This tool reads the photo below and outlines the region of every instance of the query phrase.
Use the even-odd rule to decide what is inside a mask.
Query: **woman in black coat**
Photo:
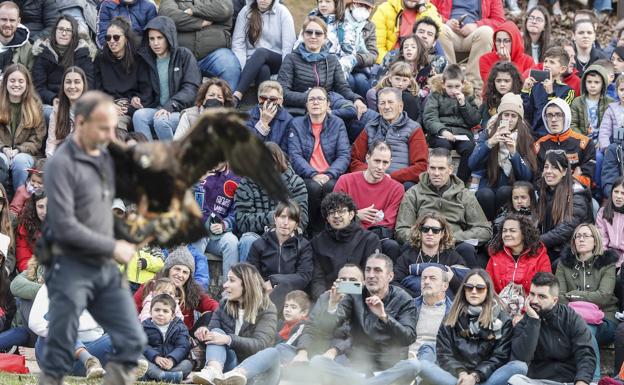
[[[438,333],[436,345],[437,364],[423,365],[419,375],[423,380],[422,385],[447,385],[485,383],[489,385],[506,385],[511,377],[516,374],[526,375],[528,369],[527,364],[519,361],[510,361],[513,328],[511,319],[502,309],[490,278],[484,269],[473,269],[468,272]]]
[[[286,295],[292,290],[305,290],[312,278],[313,268],[312,249],[310,243],[301,235],[297,231],[300,221],[300,207],[295,201],[278,204],[274,216],[275,228],[264,233],[262,237],[254,242],[250,250],[247,262],[255,266],[259,271],[264,281],[265,288],[269,291],[271,299],[281,314]]]

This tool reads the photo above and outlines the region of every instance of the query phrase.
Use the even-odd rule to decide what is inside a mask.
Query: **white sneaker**
[[[144,359],[139,359],[137,362],[137,366],[135,370],[135,374],[137,379],[143,377],[146,373],[148,369],[148,361]]]
[[[217,369],[210,367],[206,367],[208,368],[204,368],[199,372],[192,374],[192,380],[194,384],[209,385],[216,385],[215,380],[223,378],[223,374]]]
[[[239,372],[235,370],[229,372],[224,374],[222,378],[215,378],[215,385],[247,385],[247,380],[246,376]]]

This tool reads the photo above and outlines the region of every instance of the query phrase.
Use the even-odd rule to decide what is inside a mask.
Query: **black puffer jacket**
[[[501,311],[498,318],[503,324],[500,339],[488,339],[484,336],[471,337],[463,335],[469,330],[469,315],[461,314],[457,323],[453,328],[442,323],[439,330],[436,343],[437,359],[440,367],[455,376],[464,371],[469,373],[477,372],[481,378],[481,382],[485,382],[492,374],[496,370],[509,362],[513,329],[512,320],[505,312]]]
[[[140,89],[138,79],[138,66],[137,62],[139,58],[135,56],[135,62],[132,68],[128,69],[118,60],[114,58],[102,50],[97,55],[94,63],[95,77],[95,83],[94,88],[107,93],[116,99],[122,98],[126,98],[130,99],[140,94]]]
[[[364,268],[366,259],[377,250],[381,250],[379,238],[373,232],[363,229],[358,221],[354,220],[352,223],[342,230],[334,230],[328,223],[324,230],[313,238],[312,245],[314,256],[314,277],[312,281],[312,294],[314,298],[319,297],[324,291],[328,290],[336,279],[339,271],[345,264],[350,263],[355,264]]]
[[[262,237],[254,242],[250,250],[247,261],[258,269],[264,280],[270,280],[273,285],[288,285],[291,290],[305,290],[312,277],[313,270],[312,249],[309,241],[300,235],[293,236],[280,246],[274,229],[265,233]]]
[[[14,2],[19,6],[20,12],[21,23],[27,27],[30,32],[30,40],[34,41],[41,37],[45,31],[46,28],[44,16],[44,0],[15,0]]]
[[[571,383],[582,381],[589,384],[592,380],[596,363],[595,355],[591,341],[591,334],[585,322],[573,309],[561,304],[556,304],[551,310],[541,314],[539,319],[530,318],[525,314],[523,318],[514,328],[511,347],[512,353],[511,360],[519,360],[528,363],[528,377],[533,378],[546,379],[558,382]]]

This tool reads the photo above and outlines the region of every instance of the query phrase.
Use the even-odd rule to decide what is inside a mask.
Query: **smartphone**
[[[531,70],[530,72],[530,76],[538,82],[542,82],[545,80],[550,79],[550,71],[548,70]]]
[[[464,20],[468,15],[469,14],[465,14],[461,16],[456,20],[458,20],[459,26],[460,28],[464,26],[463,25]]]
[[[338,285],[337,292],[341,294],[352,294],[361,295],[362,293],[362,282],[342,281],[338,283]]]
[[[509,121],[507,120],[502,120],[499,122],[499,126],[498,129],[501,130],[505,130],[505,131],[509,130]]]

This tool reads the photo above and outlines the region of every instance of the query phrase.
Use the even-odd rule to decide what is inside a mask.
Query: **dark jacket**
[[[44,6],[46,2],[43,0],[16,0],[15,3],[19,6],[21,22],[30,32],[30,41],[34,41],[40,38],[46,31],[47,26],[44,19]]]
[[[280,107],[277,113],[269,125],[270,131],[267,136],[262,135],[256,128],[256,126],[260,119],[260,109],[258,105],[255,105],[249,112],[249,118],[246,124],[250,131],[252,131],[262,142],[272,142],[277,143],[285,154],[288,154],[289,129],[290,123],[294,117],[286,110],[286,108]]]
[[[598,142],[598,137],[599,131],[603,117],[610,103],[615,101],[607,95],[607,88],[609,84],[609,75],[604,67],[597,65],[591,65],[585,71],[581,80],[581,94],[575,98],[571,105],[571,122],[570,129],[591,138],[594,142]],[[597,111],[597,120],[596,127],[591,127],[590,117],[587,110],[587,98],[586,100],[587,92],[585,87],[587,75],[599,75],[602,82],[602,88],[598,102]]]
[[[233,8],[232,1],[228,0],[162,0],[159,9],[159,15],[171,17],[174,21],[180,46],[188,48],[199,61],[218,48],[231,48],[231,36]],[[202,27],[203,21],[211,21],[210,26]],[[194,15],[189,15],[183,11],[190,8]]]
[[[353,348],[348,355],[350,360],[357,363],[369,373],[390,368],[400,361],[407,359],[408,348],[416,339],[417,312],[413,298],[400,288],[390,285],[387,293],[383,300],[384,308],[388,318],[385,323],[371,312],[365,301],[370,295],[365,287],[361,295],[346,295],[343,299],[334,313],[327,313],[319,319],[319,329],[327,331],[333,331],[345,322],[350,322],[351,343]]]
[[[326,292],[319,296],[310,313],[302,334],[298,341],[297,346],[297,350],[306,350],[309,357],[317,354],[321,354],[331,348],[336,349],[338,355],[344,354],[349,351],[351,344],[350,326],[349,322],[345,322],[331,331],[322,330],[319,326],[320,320],[325,317],[328,308],[329,298],[329,292]]]
[[[502,323],[501,337],[497,339],[479,335],[475,337],[463,335],[469,331],[469,314],[461,314],[455,326],[453,327],[442,324],[439,330],[436,343],[436,353],[439,366],[454,376],[458,376],[460,372],[464,371],[469,373],[474,372],[478,373],[482,382],[486,381],[492,374],[496,370],[509,362],[513,329],[511,318],[502,309],[497,317]]]
[[[624,151],[621,144],[613,143],[607,147],[604,152],[604,157],[601,175],[604,196],[611,196],[611,192],[614,183],[620,176],[624,175]]]
[[[304,59],[299,51],[295,51],[284,58],[278,76],[278,80],[284,90],[284,101],[285,105],[295,107],[305,107],[307,99],[307,92],[312,87],[319,86],[324,88],[328,91],[335,91],[347,99],[353,102],[362,98],[351,90],[346,80],[339,62],[335,55],[327,54],[324,60],[320,60],[315,62],[309,62]],[[299,50],[304,50],[302,43]]]
[[[267,193],[259,186],[249,178],[243,178],[240,183],[235,196],[237,229],[240,233],[253,232],[260,234],[264,233],[265,229],[273,224],[273,216],[278,203],[269,197]],[[305,229],[308,223],[308,196],[306,187],[304,181],[289,167],[281,176],[282,180],[287,187],[289,192],[290,198],[297,202],[301,211],[301,219],[300,228]]]
[[[330,288],[333,283],[337,278],[339,270],[347,263],[352,263],[357,265],[364,269],[366,259],[377,250],[381,250],[379,238],[373,232],[363,229],[357,220],[355,220],[345,228],[341,230],[335,230],[327,223],[325,229],[314,237],[311,242],[314,254],[314,276],[311,289],[313,297],[317,297]]]
[[[336,117],[331,114],[327,114],[323,122],[323,127],[320,134],[320,143],[321,149],[326,160],[330,167],[323,173],[334,179],[345,173],[349,165],[351,149],[345,126],[342,120]],[[297,117],[292,120],[290,125],[289,148],[288,154],[290,155],[291,163],[295,172],[303,178],[309,179],[319,173],[309,164],[314,150],[315,140],[312,130],[310,118],[307,115],[302,117]]]
[[[143,34],[144,29],[148,22],[157,16],[156,6],[150,0],[136,0],[131,4],[124,3],[120,0],[104,0],[100,5],[97,22],[97,44],[101,49],[105,44],[105,39],[106,33],[111,21],[116,17],[123,17],[129,21],[134,32],[139,36]]]
[[[201,80],[199,68],[196,60],[188,49],[178,46],[176,35],[176,28],[171,18],[159,16],[150,21],[145,28],[144,44],[139,51],[139,82],[142,92],[140,97],[143,107],[148,108],[160,107],[171,112],[178,112],[193,105]],[[162,33],[168,41],[170,58],[169,67],[169,88],[170,98],[164,105],[160,106],[160,85],[155,55],[148,44],[147,30],[153,29]]]
[[[63,74],[66,68],[59,64],[58,54],[54,51],[50,42],[47,38],[34,42],[32,52],[35,58],[32,70],[33,82],[44,104],[52,105],[53,99],[58,97],[59,92],[62,88],[62,80]],[[94,77],[93,61],[96,51],[95,45],[81,38],[73,54],[74,56],[73,65],[77,66],[84,70],[87,77],[89,88],[92,88],[94,83]],[[71,54],[67,52],[64,54]]]
[[[528,91],[523,90],[521,94],[524,110],[524,119],[531,126],[534,138],[540,138],[548,133],[542,118],[542,112],[549,101],[556,97],[564,100],[567,104],[571,104],[575,96],[574,90],[564,83],[557,80],[553,82],[553,94],[548,94],[541,83],[537,83]]]
[[[577,58],[575,61],[575,68],[578,72],[578,76],[581,77],[584,75],[584,71],[596,61],[602,59],[610,59],[603,51],[599,46],[594,45],[590,52],[590,58],[588,62],[583,65]],[[574,44],[575,56],[576,54],[576,47]],[[583,84],[581,82],[581,87]]]
[[[157,356],[165,358],[171,358],[174,362],[174,366],[187,358],[191,347],[189,333],[187,328],[182,320],[175,316],[169,326],[164,338],[159,328],[153,322],[151,318],[142,322],[144,331],[147,337],[147,345],[144,351],[144,355],[150,362],[154,363]]]
[[[127,70],[123,64],[104,51],[99,51],[94,62],[94,89],[102,91],[110,95],[115,99],[125,98],[130,99],[136,96],[140,96],[141,92],[139,83],[138,62],[139,58],[135,54],[135,62],[133,67]]]
[[[10,123],[5,125],[0,124],[0,150],[5,147],[9,147],[18,149],[20,153],[25,153],[33,156],[37,156],[41,154],[41,149],[44,137],[46,133],[45,121],[43,118],[43,110],[40,102],[37,102],[37,109],[41,117],[41,121],[36,125],[28,127],[25,127],[23,118],[13,133],[11,129]],[[21,108],[24,108],[23,103]]]
[[[280,246],[274,229],[264,233],[262,237],[253,243],[248,256],[247,262],[253,265],[258,269],[264,280],[270,280],[273,286],[282,284],[287,285],[293,290],[305,290],[312,277],[313,270],[312,249],[309,241],[300,235],[295,235],[289,239]]]
[[[527,375],[531,378],[546,379],[559,382],[574,383],[581,380],[588,384],[592,381],[596,363],[596,356],[592,346],[591,334],[585,322],[573,309],[558,303],[552,309],[541,314],[539,319],[530,318],[525,314],[523,318],[514,328],[511,346],[512,354],[511,359],[523,361],[528,364],[528,371]]]
[[[259,310],[254,325],[244,321],[237,336],[235,333],[236,318],[228,314],[226,308],[227,300],[222,300],[218,309],[213,314],[207,327],[210,329],[218,328],[224,331],[231,339],[231,344],[228,346],[236,352],[237,361],[240,362],[249,357],[262,350],[272,346],[277,332],[277,311],[275,305],[270,301],[268,308]]]

